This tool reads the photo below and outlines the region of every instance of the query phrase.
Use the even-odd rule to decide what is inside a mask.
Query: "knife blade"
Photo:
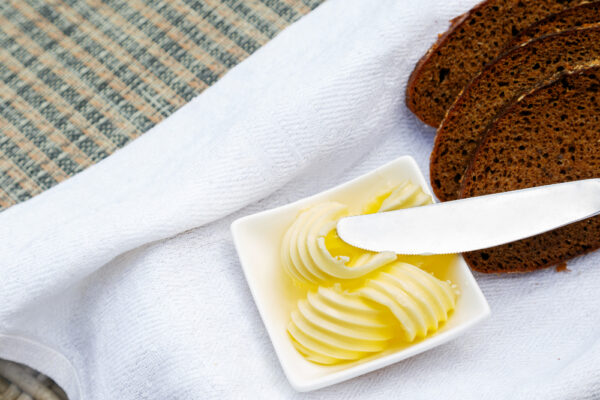
[[[519,240],[555,229],[600,214],[600,179],[588,179],[481,196],[412,208],[380,213],[347,217],[339,220],[337,226],[337,232],[340,238],[349,244],[363,249],[377,252],[386,251],[409,255],[426,255],[459,253],[487,248]]]

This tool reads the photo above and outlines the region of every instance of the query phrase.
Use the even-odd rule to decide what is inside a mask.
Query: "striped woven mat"
[[[0,211],[36,195],[106,157],[159,122],[215,82],[229,70],[287,26],[325,0],[1,0],[0,5]]]
[[[36,195],[106,157],[146,131],[196,96],[288,25],[318,6],[322,0],[0,0],[0,211]],[[0,360],[0,399],[62,399],[65,395],[47,378],[25,367]]]

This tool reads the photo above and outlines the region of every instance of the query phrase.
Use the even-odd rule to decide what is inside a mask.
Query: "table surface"
[[[7,0],[0,2],[0,211],[36,195],[101,160],[142,134],[214,83],[230,69],[243,60],[287,26],[321,4],[323,0]],[[59,399],[63,396],[52,382],[38,372],[0,360],[0,399]]]

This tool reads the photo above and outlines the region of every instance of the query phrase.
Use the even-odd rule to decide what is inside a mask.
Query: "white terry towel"
[[[289,28],[176,113],[137,140],[86,171],[40,195],[0,214],[0,357],[26,363],[50,375],[64,387],[71,399],[132,399],[281,398],[295,396],[278,363],[241,272],[228,227],[235,218],[311,195],[407,153],[414,156],[426,172],[434,132],[417,121],[404,106],[405,83],[416,61],[446,27],[449,19],[473,6],[473,0],[330,0]],[[494,399],[499,398],[584,399],[600,397],[600,374],[599,253],[573,261],[567,274],[548,270],[522,276],[476,276],[492,307],[493,317],[455,341],[401,363],[312,394],[318,398]]]

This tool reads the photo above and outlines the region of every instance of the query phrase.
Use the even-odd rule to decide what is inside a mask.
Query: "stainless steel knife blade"
[[[600,179],[588,179],[476,197],[412,208],[373,214],[347,217],[340,220],[337,225],[337,232],[341,239],[354,246],[375,252],[386,251],[409,255],[418,254],[425,255],[459,253],[487,248],[529,237],[600,214]]]

